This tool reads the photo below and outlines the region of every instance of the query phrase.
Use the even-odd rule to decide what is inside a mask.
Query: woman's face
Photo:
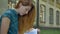
[[[21,2],[20,4],[19,13],[21,15],[29,14],[28,13],[31,8],[31,6],[27,5],[29,6],[23,6]]]
[[[28,14],[28,13],[31,8],[32,0],[22,0],[22,3],[19,4],[19,14],[22,15]]]

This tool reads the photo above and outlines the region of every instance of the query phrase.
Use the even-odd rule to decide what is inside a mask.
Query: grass
[[[41,29],[41,30],[40,34],[60,34],[60,30],[56,29]]]

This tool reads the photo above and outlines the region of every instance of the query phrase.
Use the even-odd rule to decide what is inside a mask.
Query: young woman
[[[15,9],[10,9],[6,10],[6,12],[2,15],[1,19],[2,17],[1,21],[2,19],[1,24],[2,22],[1,27],[1,34],[23,34],[27,32],[28,30],[28,32],[31,31],[33,27],[33,23],[35,18],[35,8],[32,2],[34,0],[20,0],[15,7]],[[28,34],[29,34],[30,33],[28,33]]]
[[[40,33],[40,29],[34,29],[33,27],[34,21],[36,16],[35,7],[33,3],[33,0],[20,0],[24,6],[31,6],[31,8],[29,12],[27,12],[29,13],[23,16],[20,16],[19,19],[19,32],[20,34],[24,34],[25,31],[25,34],[35,34],[38,33],[36,32]],[[20,2],[19,2],[16,7],[17,9],[18,7]],[[26,33],[26,32],[27,32],[28,33]]]

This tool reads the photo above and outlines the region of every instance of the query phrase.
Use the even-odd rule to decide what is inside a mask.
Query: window
[[[8,0],[8,8],[14,8],[15,4],[16,6],[17,1],[18,0]]]
[[[59,11],[56,11],[56,24],[59,25]]]
[[[53,14],[53,8],[49,8],[49,24],[53,24],[54,23]]]
[[[45,23],[46,21],[46,6],[42,4],[40,6],[40,23]]]

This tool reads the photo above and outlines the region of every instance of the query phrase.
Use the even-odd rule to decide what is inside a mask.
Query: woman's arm
[[[7,34],[10,22],[10,19],[6,17],[3,17],[2,19],[1,30],[1,34]]]
[[[40,34],[40,29],[37,28],[37,34]]]

